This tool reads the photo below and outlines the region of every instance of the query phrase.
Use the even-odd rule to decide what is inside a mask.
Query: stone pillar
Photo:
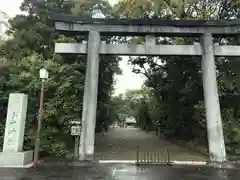
[[[219,100],[217,83],[216,74],[216,70],[214,58],[212,35],[211,33],[206,32],[200,38],[202,50],[202,69],[203,83],[204,93],[205,107],[207,126],[209,147],[210,161],[219,163],[223,163],[226,159],[226,155],[223,132]]]
[[[17,152],[22,151],[24,136],[27,107],[27,99],[28,99],[27,95],[23,94],[10,94],[9,98],[7,116],[5,128],[4,141],[3,148],[3,152]]]
[[[22,152],[23,145],[24,139],[25,123],[26,119],[27,107],[27,103],[28,99],[27,95],[19,93],[12,93],[14,94],[10,94],[9,99],[8,106],[6,123],[5,128],[3,151],[0,155],[0,166],[6,166],[10,167],[19,166],[23,166],[27,164],[32,163],[33,157],[33,151]]]
[[[85,158],[85,151],[86,141],[86,137],[87,123],[86,125],[88,110],[90,109],[88,108],[89,102],[89,95],[90,89],[89,83],[91,78],[90,75],[89,69],[91,61],[90,60],[92,59],[88,58],[87,61],[86,73],[85,77],[84,90],[83,107],[82,114],[81,134],[80,138],[79,151],[79,156],[80,160],[84,160]],[[84,41],[83,44],[85,44],[88,42]]]
[[[81,160],[92,160],[93,158],[94,149],[95,129],[96,120],[97,100],[98,86],[99,66],[99,62],[100,40],[100,33],[97,31],[93,31],[89,32],[88,44],[87,59],[87,63],[86,82],[85,80],[86,86],[84,94],[84,105],[85,105],[83,113],[83,128],[82,132],[83,136],[81,140],[82,147],[80,147],[80,154]]]

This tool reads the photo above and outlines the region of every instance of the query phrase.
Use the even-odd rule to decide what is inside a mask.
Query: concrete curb
[[[101,164],[112,164],[110,163],[115,164],[136,164],[136,161],[134,160],[99,160],[98,162]]]
[[[31,168],[33,165],[33,163],[29,163],[31,164],[23,165],[24,166],[18,165],[2,165],[1,168]]]
[[[4,165],[0,166],[0,168],[29,168],[33,167],[34,163],[33,165],[33,162],[30,163],[25,165]],[[37,163],[39,164],[44,161],[42,160],[41,160]]]
[[[135,164],[138,162],[135,160],[99,160],[99,163],[102,164]],[[207,165],[207,162],[203,161],[202,161],[171,161],[170,164],[173,165],[204,165],[202,166]],[[148,164],[147,162],[146,164]]]
[[[171,161],[171,164],[176,165],[204,165],[202,166],[207,165],[207,162],[205,161]]]
[[[208,161],[172,161],[169,163],[145,163],[143,162],[139,165],[165,165],[172,166],[176,165],[189,166],[195,166],[210,167],[214,168],[229,169],[238,169],[235,165],[231,163],[229,164],[222,164],[222,165],[206,162]],[[100,159],[99,164],[126,164],[137,165],[137,161],[135,160],[101,160]]]

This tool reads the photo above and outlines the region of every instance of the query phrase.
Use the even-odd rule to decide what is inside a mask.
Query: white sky
[[[7,14],[11,17],[13,17],[17,14],[21,13],[21,12],[19,8],[21,4],[24,1],[22,0],[0,0],[0,10],[1,10]]]
[[[124,60],[120,62],[120,68],[122,69],[123,73],[122,75],[116,77],[117,82],[115,88],[115,95],[122,93],[123,93],[128,89],[140,89],[145,79],[143,76],[138,75],[134,73],[133,74],[131,68],[128,64],[127,61],[128,57],[123,57]],[[23,0],[0,0],[0,10],[1,10],[6,13],[11,17],[13,17],[17,14],[20,14],[21,12],[19,8]],[[113,2],[119,1],[117,0],[108,0]]]

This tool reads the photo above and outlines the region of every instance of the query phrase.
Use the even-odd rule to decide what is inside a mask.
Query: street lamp
[[[41,124],[43,116],[44,104],[44,82],[47,78],[48,80],[48,75],[49,75],[48,71],[44,68],[42,68],[41,70],[40,68],[39,74],[41,81],[41,91],[40,98],[39,109],[38,120],[38,124],[37,128],[35,144],[34,155],[34,167],[36,168],[38,163],[39,157],[40,141],[40,136]]]

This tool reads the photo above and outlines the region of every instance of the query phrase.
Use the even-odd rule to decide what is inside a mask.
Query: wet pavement
[[[120,164],[99,164],[80,166],[54,164],[42,163],[37,170],[33,169],[0,169],[0,180],[177,180],[238,180],[240,176],[240,171],[234,170],[222,171],[215,169],[207,167],[180,166],[168,167],[170,166],[146,166],[138,167],[134,165]]]
[[[136,128],[113,128],[103,135],[96,135],[95,148],[95,154],[97,160],[136,160],[137,149],[138,147],[140,152],[143,151],[156,152],[165,153],[166,149],[168,149],[170,153],[171,160],[182,161],[206,161],[208,157],[204,155],[194,151],[179,146],[165,140],[163,140],[158,137],[153,133],[148,133]]]
[[[171,167],[166,165],[147,165],[137,166],[133,164],[109,164],[87,163],[79,163],[81,162],[74,163],[69,160],[45,159],[39,166],[37,169],[30,168],[26,169],[0,168],[0,180],[177,180],[238,180],[240,176],[240,171],[235,169],[227,170],[220,170],[209,167],[176,165]],[[207,158],[197,153],[178,146],[166,141],[160,139],[153,134],[144,132],[137,129],[132,129],[111,129],[108,133],[103,136],[101,135],[97,135],[96,144],[96,153],[97,158],[115,160],[113,159],[125,160],[134,159],[136,154],[136,147],[145,148],[152,150],[158,150],[160,151],[166,148],[166,147],[170,149],[173,155],[172,158],[178,158],[184,160],[191,158],[196,159]]]

